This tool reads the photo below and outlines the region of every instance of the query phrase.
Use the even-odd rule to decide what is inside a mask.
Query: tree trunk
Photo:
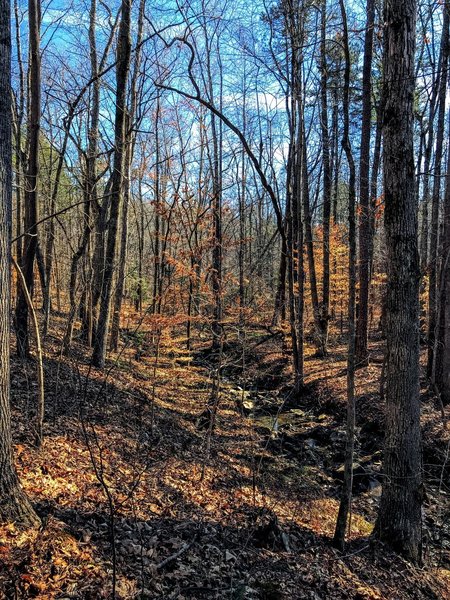
[[[274,312],[272,320],[272,326],[277,326],[280,319],[283,321],[283,316],[285,313],[284,309],[286,301],[286,281],[287,259],[286,234],[282,240],[281,246],[279,270],[277,292],[276,291]]]
[[[435,337],[435,332],[437,321],[437,286],[439,234],[439,218],[441,183],[441,169],[442,165],[444,132],[448,61],[450,48],[449,39],[449,21],[448,2],[444,6],[441,46],[441,66],[437,110],[438,110],[434,167],[434,177],[432,197],[432,204],[430,250],[429,295],[428,348],[427,375],[431,378],[433,368]]]
[[[332,164],[334,172],[333,171],[332,192],[332,214],[333,224],[337,224],[338,220],[338,199],[339,177],[340,167],[339,144],[339,127],[338,116],[339,118],[338,109],[338,90],[336,85],[332,95],[333,99],[332,122],[332,139],[333,157]]]
[[[443,405],[450,404],[450,152],[448,152],[447,159],[446,185],[444,203],[444,223],[442,239],[442,246],[439,284],[438,315],[438,325],[434,353],[433,380],[440,395]]]
[[[128,211],[130,200],[130,188],[131,156],[127,156],[132,151],[127,148],[125,161],[126,165],[125,170],[126,170],[123,195],[122,210],[122,217],[120,241],[118,272],[114,297],[114,304],[112,318],[110,347],[112,351],[117,352],[119,339],[120,327],[120,317],[125,284],[128,235]]]
[[[319,304],[314,252],[312,223],[310,207],[309,190],[309,178],[307,168],[307,157],[306,138],[304,128],[304,123],[303,110],[300,110],[302,114],[300,118],[302,159],[301,161],[302,167],[302,194],[303,216],[305,235],[305,242],[307,254],[311,297],[316,335],[318,354],[323,357],[326,353],[326,348],[322,346],[323,339],[320,333],[321,328],[320,325]]]
[[[213,315],[211,327],[213,336],[212,347],[215,352],[219,351],[221,347],[223,338],[222,325],[222,314],[223,310],[222,301],[222,179],[221,166],[222,144],[221,136],[217,130],[216,118],[212,115],[213,158],[212,173],[213,180],[212,199],[213,231],[212,270],[211,277],[214,302]]]
[[[19,484],[13,461],[10,412],[10,283],[12,204],[12,149],[11,126],[11,53],[10,14],[10,0],[0,0],[0,356],[1,360],[0,377],[0,522],[10,521],[25,526],[37,524],[39,520]]]
[[[386,413],[382,493],[374,535],[414,562],[419,562],[421,557],[421,512],[422,498],[419,375],[419,282],[420,274],[417,236],[418,232],[414,161],[413,112],[415,77],[414,67],[416,10],[416,0],[386,0],[384,14],[384,119],[383,123],[384,157],[385,222],[387,259],[386,330],[387,349],[386,354]]]
[[[330,298],[330,232],[331,198],[332,179],[330,157],[330,140],[328,122],[328,83],[326,53],[326,27],[327,7],[326,0],[322,0],[321,23],[321,117],[322,151],[323,175],[323,278],[322,301],[320,308],[320,333],[323,352],[326,353],[328,337],[329,312]]]
[[[144,204],[142,190],[142,177],[139,177],[138,186],[139,210],[139,217],[136,217],[136,226],[138,238],[138,280],[135,301],[135,310],[141,314],[143,309],[143,267],[144,245],[145,226],[144,221]]]
[[[125,154],[125,120],[127,81],[130,64],[131,46],[131,0],[122,0],[121,9],[121,20],[118,37],[116,81],[115,147],[111,192],[111,202],[105,262],[105,267],[101,297],[98,323],[96,328],[92,362],[95,367],[103,368],[105,364],[111,305],[113,278],[115,270],[118,224],[122,201]]]
[[[77,289],[78,267],[81,259],[87,254],[88,269],[91,269],[91,259],[89,250],[91,235],[93,227],[93,213],[98,221],[100,211],[97,208],[97,167],[98,141],[98,132],[100,108],[100,81],[98,77],[98,65],[96,41],[97,0],[91,0],[91,4],[89,16],[89,42],[91,73],[91,78],[94,79],[93,86],[92,100],[90,108],[88,138],[88,147],[86,155],[86,160],[84,184],[83,232],[77,250],[72,257],[70,271],[69,294],[70,307],[66,333],[64,340],[64,352],[67,353],[71,347],[73,331],[78,308]],[[92,338],[92,323],[91,306],[86,306],[82,316],[82,331],[86,340],[90,343]],[[92,293],[89,288],[86,295],[90,298]]]
[[[295,173],[293,192],[293,212],[292,216],[295,235],[294,243],[296,251],[297,261],[296,275],[295,279],[297,284],[297,294],[295,300],[295,316],[296,338],[297,350],[295,388],[297,392],[300,392],[304,385],[304,240],[303,227],[302,204],[301,200],[302,192],[302,163],[304,155],[300,148],[303,141],[301,133],[302,128],[297,126]],[[299,105],[298,110],[299,114],[298,119],[302,118],[302,114]]]
[[[131,170],[135,144],[135,139],[134,122],[137,105],[137,82],[139,74],[141,60],[140,43],[141,45],[144,18],[145,0],[140,0],[137,37],[136,44],[138,48],[135,55],[133,70],[131,81],[131,93],[130,108],[127,117],[127,121],[126,136],[128,137],[125,155],[125,166],[122,217],[121,240],[120,248],[119,267],[114,300],[114,306],[111,333],[111,349],[117,352],[120,330],[120,316],[125,286],[125,282],[126,274],[125,270],[127,254],[128,234],[128,211],[131,200]]]
[[[238,257],[239,279],[239,319],[240,327],[244,329],[245,321],[245,308],[246,300],[245,277],[246,251],[246,242],[245,238],[246,232],[246,194],[247,178],[245,158],[245,151],[242,147],[241,157],[240,174],[240,184],[238,188],[239,222],[239,246]],[[244,73],[242,107],[242,125],[243,135],[246,136],[246,116],[247,112],[246,97],[245,70]],[[237,168],[239,173],[239,162]]]
[[[359,235],[359,307],[356,330],[356,362],[359,367],[368,364],[368,319],[370,272],[370,252],[372,231],[371,226],[369,185],[371,124],[372,105],[371,100],[371,77],[373,46],[373,37],[375,6],[375,0],[367,0],[366,10],[367,14],[364,53],[362,96],[362,115],[360,161],[360,200]]]
[[[16,102],[14,139],[15,137],[15,167],[16,171],[15,175],[16,191],[15,224],[15,237],[17,238],[16,247],[16,259],[19,265],[23,263],[23,238],[21,237],[23,221],[23,189],[24,159],[22,147],[22,132],[25,109],[25,74],[22,56],[22,51],[18,0],[14,0],[15,30],[15,34],[16,50],[19,74],[19,88]],[[17,280],[17,295],[20,291],[20,282]]]
[[[161,208],[160,171],[161,167],[160,152],[159,130],[160,108],[160,96],[158,95],[157,100],[155,118],[155,170],[154,193],[154,258],[153,284],[152,301],[152,314],[157,314],[157,308],[161,302],[159,295],[161,276]]]
[[[286,29],[289,36],[289,86],[286,99],[286,108],[289,120],[289,147],[286,171],[286,247],[290,333],[292,349],[292,364],[294,376],[294,388],[296,392],[300,391],[303,385],[303,302],[302,285],[299,285],[299,276],[303,277],[302,265],[303,237],[299,230],[302,226],[301,211],[301,204],[302,162],[305,157],[302,150],[303,138],[302,134],[303,116],[301,97],[302,91],[302,83],[301,70],[302,60],[303,14],[291,6],[286,8],[285,17]],[[297,284],[300,289],[297,295],[295,289]]]
[[[353,481],[353,465],[355,434],[355,391],[354,387],[355,373],[355,354],[356,348],[355,329],[356,295],[356,222],[355,215],[356,193],[356,170],[349,136],[350,124],[349,108],[350,104],[350,79],[351,67],[348,34],[347,18],[344,4],[344,0],[339,0],[343,23],[343,34],[342,41],[344,49],[345,63],[343,98],[343,106],[344,120],[342,146],[347,158],[349,173],[348,221],[349,225],[349,255],[348,278],[349,285],[348,312],[349,329],[348,334],[347,383],[347,419],[346,442],[344,469],[344,481],[334,537],[334,542],[338,548],[344,549],[345,535],[351,505]]]
[[[38,190],[39,156],[40,108],[41,104],[40,79],[40,0],[29,0],[28,4],[29,42],[30,51],[28,115],[27,162],[25,201],[25,219],[24,224],[25,234],[22,264],[20,266],[25,278],[27,288],[32,298],[34,286],[34,266],[38,241],[38,230],[36,224],[38,220]],[[29,356],[28,305],[24,291],[21,289],[18,295],[16,309],[16,322],[17,350],[18,356],[25,358]]]
[[[382,112],[381,103],[378,103],[376,108],[377,118],[376,126],[372,168],[370,184],[370,234],[369,239],[370,243],[369,250],[369,280],[371,279],[373,271],[374,249],[374,241],[376,226],[375,222],[377,206],[376,206],[378,195],[378,182],[381,158],[382,123]]]

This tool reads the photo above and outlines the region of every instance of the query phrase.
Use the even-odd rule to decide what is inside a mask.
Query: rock
[[[356,463],[353,463],[353,476],[360,476],[366,473],[366,471],[363,466],[359,463],[354,462]],[[343,481],[344,477],[345,467],[345,465],[343,464],[333,471],[333,475],[334,475],[336,479]]]
[[[338,430],[332,432],[329,439],[333,444],[338,443],[344,443],[346,439],[346,432],[343,430]]]
[[[378,477],[378,472],[374,470],[374,466],[371,461],[366,459],[365,461],[355,462],[353,466],[354,491],[357,493],[362,493],[376,488],[380,483]],[[342,481],[344,480],[344,464],[333,470],[333,475],[337,480]]]
[[[369,485],[369,490],[368,490],[370,494],[373,498],[379,498],[381,495],[382,491],[382,487],[380,481],[377,479],[370,479],[368,483]]]

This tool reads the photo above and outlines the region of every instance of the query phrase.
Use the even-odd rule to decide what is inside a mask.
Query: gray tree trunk
[[[125,154],[125,164],[122,218],[121,241],[120,246],[119,267],[114,300],[114,305],[111,332],[111,349],[117,352],[120,332],[120,316],[125,287],[127,250],[128,238],[128,209],[131,202],[131,170],[135,144],[136,135],[134,129],[134,124],[138,102],[138,96],[137,86],[141,63],[141,57],[140,46],[142,39],[145,5],[145,0],[140,0],[137,37],[136,44],[139,48],[136,52],[131,80],[130,103],[126,124],[126,130],[127,142]]]
[[[368,318],[370,275],[370,254],[372,231],[371,226],[370,203],[370,187],[369,183],[370,163],[371,117],[372,110],[371,93],[373,42],[373,36],[375,9],[375,0],[367,0],[367,15],[365,40],[363,74],[362,115],[360,159],[360,207],[359,230],[359,309],[356,330],[356,362],[358,366],[366,365],[368,361]]]
[[[115,269],[118,225],[123,193],[123,182],[125,162],[125,121],[127,81],[130,66],[131,44],[131,0],[122,0],[121,11],[121,20],[118,37],[117,56],[116,91],[115,144],[111,194],[111,203],[103,282],[100,302],[99,317],[95,337],[92,361],[95,367],[103,368],[105,364],[110,315],[111,311],[111,301],[113,282],[113,277]]]
[[[320,311],[320,333],[323,352],[326,353],[328,338],[329,310],[330,300],[330,228],[332,179],[330,155],[330,140],[328,122],[328,82],[326,52],[326,29],[327,7],[326,0],[322,0],[321,21],[321,62],[320,66],[321,76],[321,124],[322,146],[323,180],[323,277],[322,300]]]
[[[29,53],[30,57],[29,76],[27,154],[26,184],[24,213],[25,219],[25,234],[22,264],[20,265],[25,278],[26,286],[32,298],[34,287],[34,266],[38,243],[37,231],[38,211],[39,142],[41,102],[40,86],[41,82],[40,69],[40,0],[29,0],[28,5],[29,35]],[[29,349],[28,306],[25,294],[22,289],[17,298],[16,315],[17,352],[21,358],[29,357]]]
[[[356,307],[356,219],[355,215],[356,201],[356,169],[349,135],[350,127],[350,84],[351,64],[346,10],[344,4],[344,0],[340,0],[340,7],[343,25],[343,32],[342,41],[345,59],[343,98],[343,113],[344,117],[342,146],[345,153],[349,168],[348,199],[349,251],[348,279],[349,283],[348,312],[349,329],[348,334],[347,383],[347,417],[344,471],[344,481],[334,537],[334,542],[337,547],[343,549],[345,541],[345,534],[351,505],[353,481],[353,465],[355,434],[355,363],[356,341],[355,319]]]
[[[447,72],[450,47],[449,31],[450,21],[446,2],[444,13],[441,44],[441,63],[437,110],[436,143],[433,174],[434,176],[432,198],[431,233],[430,240],[429,298],[428,346],[427,375],[432,378],[435,343],[435,333],[437,322],[437,300],[438,292],[437,288],[438,276],[439,244],[439,219],[441,196],[441,183],[445,118],[445,111],[448,76]]]
[[[448,152],[447,163],[446,184],[444,202],[444,221],[442,238],[442,244],[438,306],[438,320],[434,353],[433,380],[440,395],[443,405],[450,404],[450,152]]]
[[[418,247],[417,198],[415,187],[413,136],[413,111],[415,80],[414,62],[415,48],[416,0],[386,0],[384,12],[384,87],[385,103],[383,128],[384,156],[385,225],[387,257],[386,332],[387,347],[386,356],[386,414],[382,493],[374,535],[414,562],[419,562],[421,557],[421,515],[422,493],[419,382],[419,283],[420,273]]]
[[[13,462],[10,415],[10,285],[12,202],[12,151],[11,128],[11,47],[10,24],[10,0],[0,0],[0,358],[1,362],[0,375],[0,521],[14,521],[24,525],[37,524],[39,521],[27,498],[20,487]]]

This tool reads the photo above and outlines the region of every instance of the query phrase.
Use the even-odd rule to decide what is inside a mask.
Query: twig
[[[160,570],[162,569],[176,560],[182,555],[189,549],[192,547],[195,542],[195,538],[193,541],[185,543],[177,552],[173,554],[166,558],[158,564],[156,566],[156,570]]]

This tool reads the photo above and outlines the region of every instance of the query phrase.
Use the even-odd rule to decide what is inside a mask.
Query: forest
[[[450,600],[450,1],[436,0],[0,0],[0,599],[119,600]]]

